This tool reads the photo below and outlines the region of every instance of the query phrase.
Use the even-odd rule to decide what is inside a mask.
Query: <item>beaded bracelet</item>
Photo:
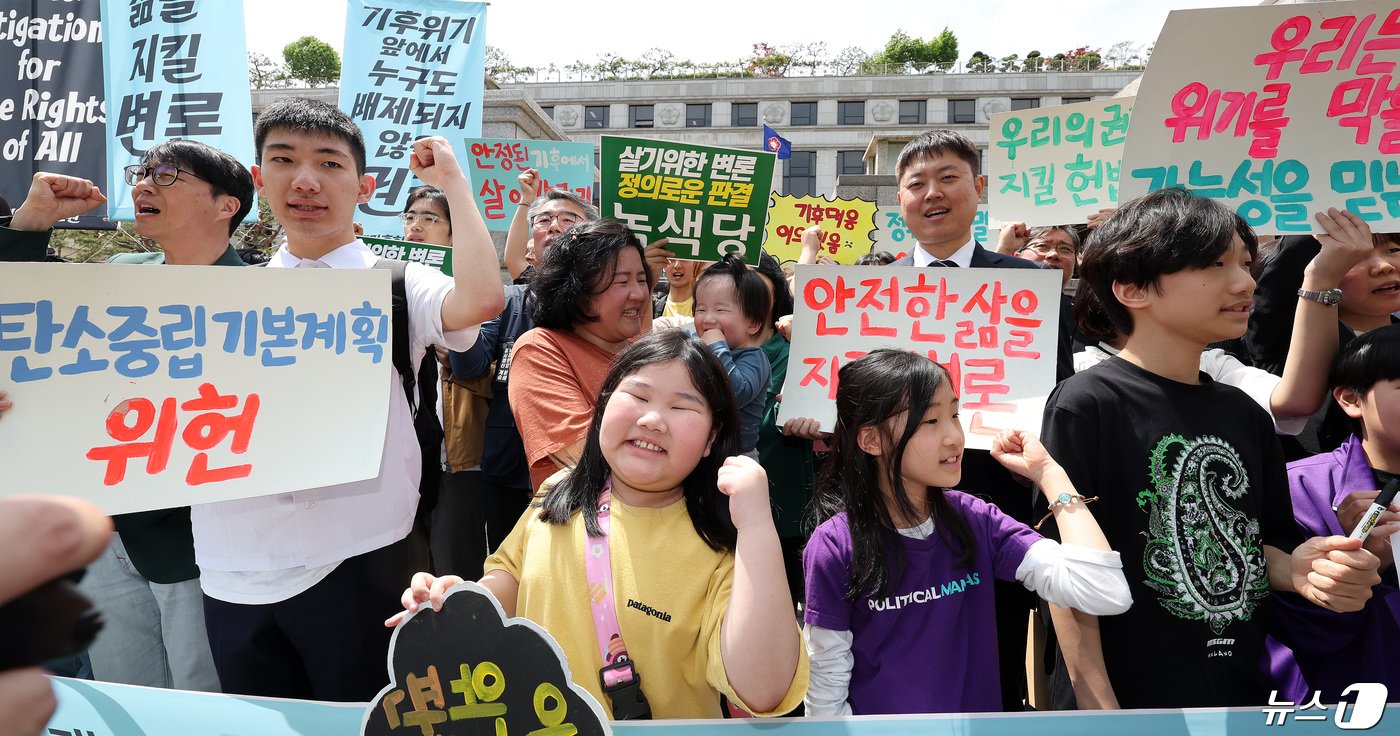
[[[1076,493],[1062,492],[1053,500],[1048,504],[1049,512],[1039,521],[1032,527],[1038,531],[1042,525],[1054,515],[1054,511],[1057,507],[1068,506],[1072,504],[1076,501],[1079,501],[1086,505],[1099,501],[1099,497],[1085,497],[1081,496]]]

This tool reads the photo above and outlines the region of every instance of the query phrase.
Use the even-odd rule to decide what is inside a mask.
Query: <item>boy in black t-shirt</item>
[[[1102,499],[1094,512],[1113,548],[1121,553],[1135,603],[1125,615],[1102,618],[1051,608],[1062,654],[1055,701],[1088,709],[1264,705],[1270,689],[1260,668],[1269,590],[1295,591],[1317,605],[1340,611],[1359,610],[1377,579],[1377,558],[1345,537],[1318,537],[1303,541],[1294,521],[1281,451],[1269,416],[1241,391],[1215,383],[1199,371],[1200,352],[1211,342],[1240,336],[1246,327],[1254,284],[1249,272],[1257,241],[1244,221],[1224,207],[1181,190],[1162,190],[1126,204],[1092,235],[1082,259],[1080,289],[1092,289],[1126,344],[1119,355],[1058,385],[1045,406],[1044,443],[1082,493]]]

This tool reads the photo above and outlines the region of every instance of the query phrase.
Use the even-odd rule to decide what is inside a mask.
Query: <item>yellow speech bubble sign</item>
[[[849,265],[870,252],[872,244],[871,231],[876,228],[875,219],[876,207],[874,203],[858,199],[827,199],[822,197],[806,196],[775,195],[770,206],[765,236],[764,248],[782,263],[798,260],[801,250],[801,238],[806,229],[815,225],[822,229],[822,242],[818,253],[832,258],[836,263]]]

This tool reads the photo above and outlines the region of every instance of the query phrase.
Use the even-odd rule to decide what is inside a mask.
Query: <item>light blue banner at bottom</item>
[[[1303,710],[1281,714],[1266,713],[1266,709],[1207,709],[1086,713],[1041,713],[919,716],[883,716],[829,719],[769,719],[674,721],[611,724],[614,733],[621,736],[770,736],[781,730],[781,736],[891,736],[915,733],[930,736],[1083,736],[1097,734],[1150,734],[1154,736],[1241,736],[1335,734],[1344,730],[1336,724],[1337,705],[1324,710]],[[47,736],[183,736],[194,733],[228,736],[357,736],[365,705],[243,697],[137,687],[62,678],[52,679],[59,706],[46,731]],[[1389,705],[1371,733],[1393,733],[1400,720],[1400,705]],[[417,728],[406,728],[405,734],[417,734]]]

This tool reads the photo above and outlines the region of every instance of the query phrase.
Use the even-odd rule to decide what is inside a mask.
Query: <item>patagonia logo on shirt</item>
[[[657,610],[648,605],[639,602],[629,598],[627,602],[627,607],[636,610],[663,621],[667,622],[671,622],[671,615],[666,612]]]

